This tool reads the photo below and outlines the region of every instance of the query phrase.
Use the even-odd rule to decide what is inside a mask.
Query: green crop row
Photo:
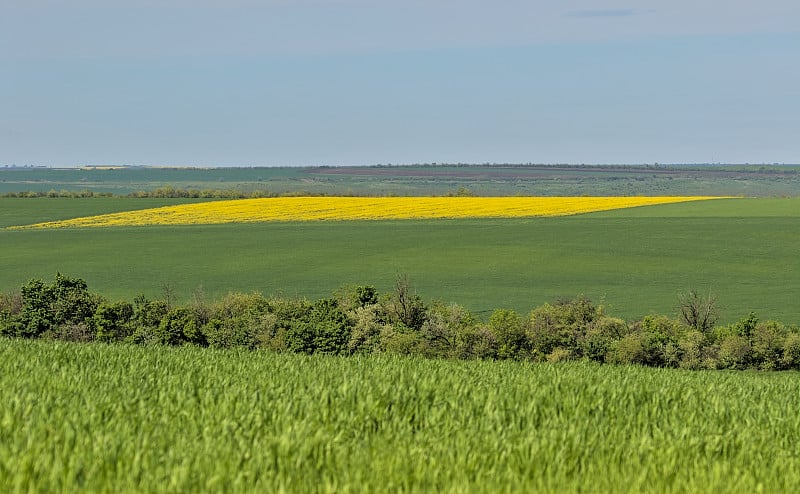
[[[599,365],[586,362],[559,364],[430,360],[380,355],[347,358],[201,349],[60,343],[0,338],[0,491],[5,492],[741,492],[792,492],[799,483],[800,399],[796,374],[699,372]]]
[[[727,369],[800,370],[800,328],[773,321],[759,321],[754,313],[733,324],[719,326],[716,299],[691,292],[680,299],[680,319],[650,315],[630,323],[606,314],[603,308],[582,297],[537,307],[524,317],[512,310],[496,309],[485,323],[460,305],[428,304],[408,286],[407,278],[399,278],[393,292],[381,297],[373,286],[363,285],[342,288],[334,297],[314,301],[233,293],[214,303],[198,298],[186,306],[174,305],[168,293],[166,299],[150,300],[141,295],[132,302],[113,302],[89,292],[85,281],[57,274],[52,285],[34,278],[17,292],[0,296],[0,335],[73,341],[125,342],[142,344],[191,345],[224,348],[268,349],[279,352],[340,355],[390,353],[454,359],[500,359],[545,361],[590,360],[595,362],[695,369]]]

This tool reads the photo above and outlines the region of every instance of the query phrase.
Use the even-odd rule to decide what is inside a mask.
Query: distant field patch
[[[177,205],[38,223],[17,228],[53,228],[200,224],[241,223],[287,221],[419,219],[458,218],[514,218],[560,216],[643,206],[713,199],[707,196],[669,196],[665,197],[382,197],[378,198],[356,197],[289,197],[219,201]]]

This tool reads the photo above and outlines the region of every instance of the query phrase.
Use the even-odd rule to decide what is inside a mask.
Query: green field
[[[459,303],[480,314],[496,308],[511,308],[523,313],[549,300],[584,295],[607,306],[609,314],[631,319],[654,313],[674,315],[677,295],[692,288],[717,295],[722,307],[722,322],[739,319],[753,309],[761,319],[777,319],[792,325],[800,321],[800,199],[734,199],[638,208],[570,217],[505,220],[392,221],[237,224],[206,226],[8,231],[0,229],[0,291],[16,290],[32,276],[50,280],[56,271],[86,279],[91,289],[108,296],[129,300],[140,293],[156,298],[167,285],[184,301],[199,289],[212,298],[234,291],[322,298],[347,283],[374,283],[383,293],[391,289],[398,274],[406,274],[423,298]],[[3,199],[2,225],[135,207],[139,200],[97,199]],[[17,209],[7,216],[9,203]]]
[[[0,339],[0,491],[5,492],[582,492],[790,492],[799,484],[800,396],[796,373],[758,373],[698,372],[595,365],[584,362],[557,365],[510,362],[458,362],[383,356],[345,358],[118,345],[53,343]]]
[[[102,197],[94,198],[0,198],[0,228],[15,225],[20,225],[94,215],[149,208],[200,201],[196,199],[142,198]]]
[[[169,186],[181,189],[219,189],[276,194],[288,193],[422,196],[429,195],[446,195],[465,189],[477,195],[594,195],[710,195],[774,197],[800,195],[800,165],[638,165],[634,166],[472,165],[417,165],[413,166],[197,168],[165,168],[133,167],[118,169],[86,169],[0,168],[0,195],[28,191],[40,192],[83,191],[121,195]]]

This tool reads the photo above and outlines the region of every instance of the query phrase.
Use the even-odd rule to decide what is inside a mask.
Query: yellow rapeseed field
[[[630,207],[710,199],[704,196],[666,197],[378,197],[284,197],[217,201],[170,206],[41,223],[15,228],[54,228],[202,224],[284,221],[419,219],[456,218],[513,218],[569,215]]]

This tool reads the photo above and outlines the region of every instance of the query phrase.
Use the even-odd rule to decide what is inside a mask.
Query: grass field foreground
[[[102,227],[234,223],[280,221],[353,220],[488,218],[515,218],[561,216],[634,207],[713,199],[710,197],[638,197],[381,197],[377,198],[357,197],[287,197],[218,201],[176,205],[106,214],[40,223],[18,228]]]
[[[4,492],[379,492],[789,492],[800,483],[800,415],[800,391],[795,373],[685,372],[572,363],[560,365],[510,362],[452,362],[394,357],[344,358],[172,348],[68,344],[0,339],[0,489]]]

